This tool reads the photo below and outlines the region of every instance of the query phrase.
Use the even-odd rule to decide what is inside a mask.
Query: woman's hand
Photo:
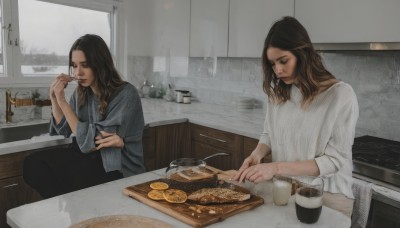
[[[244,176],[242,175],[244,171],[248,169],[250,167],[261,163],[261,159],[256,156],[252,153],[250,156],[245,159],[242,165],[236,174],[232,179],[233,180],[239,181],[241,182],[244,180]]]
[[[57,102],[61,100],[61,99],[65,100],[65,94],[64,90],[67,86],[69,81],[70,81],[70,76],[65,74],[60,74],[54,79],[50,87],[50,95],[53,101],[55,97],[56,101],[57,99]]]
[[[68,84],[70,76],[63,74],[59,74],[53,81],[50,87],[50,92],[49,90],[52,107],[52,112],[54,119],[57,124],[61,122],[63,115],[64,117],[64,112],[61,108],[61,106],[63,106],[65,110],[65,107],[70,105],[66,102],[64,90],[65,88]],[[72,126],[71,129],[73,129]],[[75,134],[74,130],[73,131]]]
[[[247,180],[254,183],[259,183],[263,181],[270,180],[277,172],[277,167],[276,163],[262,163],[254,165],[253,165],[247,168],[242,171],[237,179],[240,182],[244,182],[244,180]]]
[[[115,133],[111,133],[104,131],[100,131],[100,133],[101,135],[96,136],[95,139],[95,144],[99,146],[96,147],[96,150],[100,150],[102,148],[111,147],[115,147],[120,148],[124,147],[124,143],[122,138]]]
[[[266,144],[262,143],[258,143],[257,147],[256,147],[250,155],[244,161],[242,165],[235,176],[232,177],[232,180],[234,180],[242,182],[245,180],[245,175],[243,173],[249,168],[253,166],[257,165],[261,163],[262,158],[271,153],[270,149]]]

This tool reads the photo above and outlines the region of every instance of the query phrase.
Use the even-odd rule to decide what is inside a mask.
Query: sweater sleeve
[[[346,161],[352,160],[352,146],[354,141],[355,131],[355,126],[359,115],[358,104],[356,96],[351,88],[350,90],[350,94],[348,93],[343,96],[339,97],[339,102],[344,102],[336,111],[336,118],[333,125],[332,134],[328,142],[323,155],[315,159],[320,171],[320,176],[330,176],[337,172],[343,167]]]
[[[267,114],[265,119],[264,122],[264,129],[260,137],[259,142],[260,143],[266,144],[270,149],[271,147],[269,132],[268,123],[268,118]]]
[[[259,143],[265,144],[270,148],[271,148],[270,135],[270,129],[271,129],[269,125],[269,117],[270,105],[269,100],[266,105],[266,113],[264,122],[264,126],[263,131],[260,136]]]
[[[56,124],[53,115],[52,118],[50,120],[50,130],[49,134],[52,135],[62,135],[67,138],[71,136],[72,132],[72,131],[69,125],[64,116],[62,118],[60,122],[61,123]],[[75,94],[74,92],[70,99],[69,103],[74,112],[76,112],[75,107],[76,101],[74,95]]]

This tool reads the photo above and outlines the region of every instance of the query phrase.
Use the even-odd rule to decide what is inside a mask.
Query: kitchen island
[[[190,226],[140,202],[123,195],[122,190],[126,187],[157,179],[164,177],[165,168],[154,171],[118,180],[70,193],[44,200],[34,203],[25,205],[9,210],[7,214],[7,221],[10,226],[14,228],[20,228],[39,227],[43,228],[66,227],[88,219],[102,216],[117,215],[134,215],[143,216],[160,220],[165,222],[175,227],[190,227]],[[211,225],[207,227],[317,227],[350,227],[350,219],[339,212],[323,206],[321,216],[319,220],[316,224],[310,225],[300,223],[296,217],[294,201],[294,196],[292,196],[287,206],[275,206],[272,202],[272,194],[270,182],[265,183],[252,186],[249,183],[247,186],[253,193],[264,198],[264,204],[252,210],[243,212]]]

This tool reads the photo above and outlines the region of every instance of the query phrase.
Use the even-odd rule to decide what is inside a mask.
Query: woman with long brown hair
[[[262,54],[262,63],[264,75],[263,89],[268,97],[264,129],[257,146],[250,156],[245,159],[234,179],[241,181],[247,180],[256,183],[267,180],[278,174],[293,176],[305,175],[322,177],[324,181],[324,193],[323,200],[325,205],[338,210],[349,216],[352,214],[353,202],[354,197],[352,191],[352,148],[355,132],[355,127],[358,117],[358,104],[356,96],[350,85],[336,79],[324,66],[320,56],[315,50],[305,28],[294,17],[286,17],[274,23],[266,37]],[[261,163],[262,158],[272,153],[272,163]]]
[[[69,53],[69,75],[61,74],[54,80],[50,88],[50,96],[52,104],[52,116],[50,124],[50,134],[72,137],[73,143],[67,148],[61,149],[40,151],[32,154],[24,160],[24,179],[45,198],[51,197],[113,180],[124,177],[144,172],[142,141],[142,134],[144,126],[144,120],[140,98],[137,89],[129,83],[122,80],[114,65],[111,53],[103,39],[98,35],[87,34],[76,40]],[[71,80],[77,80],[78,86],[68,102],[65,97],[65,88]]]

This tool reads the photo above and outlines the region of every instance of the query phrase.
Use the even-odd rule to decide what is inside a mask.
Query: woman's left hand
[[[100,133],[101,135],[96,136],[95,139],[95,144],[97,145],[96,150],[100,150],[101,148],[112,147],[122,148],[124,146],[124,142],[122,138],[115,133],[111,133],[104,131],[100,131]]]
[[[259,183],[263,181],[270,180],[275,174],[277,170],[277,165],[274,163],[262,163],[260,164],[254,165],[247,168],[242,172],[239,178],[239,182],[244,182],[244,180],[247,180],[254,183]]]

